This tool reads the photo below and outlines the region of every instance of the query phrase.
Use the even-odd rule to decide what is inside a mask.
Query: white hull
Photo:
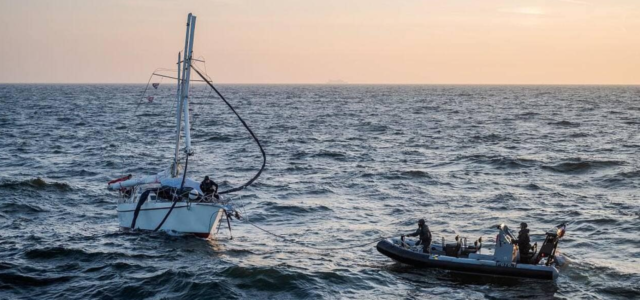
[[[222,205],[211,203],[196,203],[178,202],[159,230],[185,234],[193,234],[200,237],[207,238],[211,235],[215,234],[220,221],[225,215]],[[143,204],[136,220],[135,229],[150,230],[155,230],[165,217],[170,209],[172,202],[164,201],[151,201]],[[118,216],[120,227],[125,228],[131,228],[132,223],[137,202],[132,203],[119,203],[117,207]]]

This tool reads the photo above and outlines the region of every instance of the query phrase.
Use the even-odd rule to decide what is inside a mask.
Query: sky
[[[0,83],[145,83],[155,68],[175,68],[178,53],[183,48],[187,13],[192,12],[197,16],[194,56],[206,59],[208,73],[216,83],[325,83],[333,79],[358,84],[640,84],[640,0],[323,0],[9,0],[0,0]]]

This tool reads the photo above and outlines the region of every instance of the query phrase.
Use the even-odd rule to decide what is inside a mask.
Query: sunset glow
[[[63,0],[56,1],[0,0],[0,83],[143,83],[157,67],[172,68],[184,36],[184,17],[190,11],[199,17],[196,33],[195,56],[206,58],[209,74],[219,83],[325,83],[330,80],[342,80],[349,83],[380,84],[640,84],[640,3],[636,0],[541,0],[507,1],[503,0],[399,1],[364,0],[352,1],[280,1],[175,1],[133,0],[129,1]]]

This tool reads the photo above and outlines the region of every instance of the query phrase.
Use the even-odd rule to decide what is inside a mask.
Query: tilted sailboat
[[[196,16],[188,14],[186,36],[183,60],[178,53],[178,74],[176,78],[178,82],[176,116],[176,142],[173,162],[166,170],[154,175],[138,177],[128,176],[108,182],[108,190],[121,191],[117,206],[117,211],[120,227],[125,228],[158,231],[158,230],[181,234],[192,234],[200,237],[207,238],[215,233],[223,217],[229,222],[231,216],[240,217],[232,206],[219,195],[241,190],[255,181],[264,168],[266,161],[265,154],[258,140],[251,130],[233,108],[215,88],[208,79],[191,64],[192,60]],[[203,193],[198,182],[187,177],[189,157],[193,155],[191,143],[189,116],[189,89],[190,77],[192,69],[208,84],[229,107],[247,129],[258,145],[263,155],[263,163],[261,168],[253,178],[243,185],[229,190],[207,194]],[[184,171],[180,166],[181,131],[184,131],[184,147],[183,151],[185,160]]]

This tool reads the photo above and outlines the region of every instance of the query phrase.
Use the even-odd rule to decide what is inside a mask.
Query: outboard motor
[[[546,238],[539,251],[533,260],[533,264],[538,264],[543,258],[547,258],[545,265],[548,266],[555,261],[555,255],[557,250],[558,242],[565,234],[566,227],[566,223],[562,223],[553,229],[546,232]]]

